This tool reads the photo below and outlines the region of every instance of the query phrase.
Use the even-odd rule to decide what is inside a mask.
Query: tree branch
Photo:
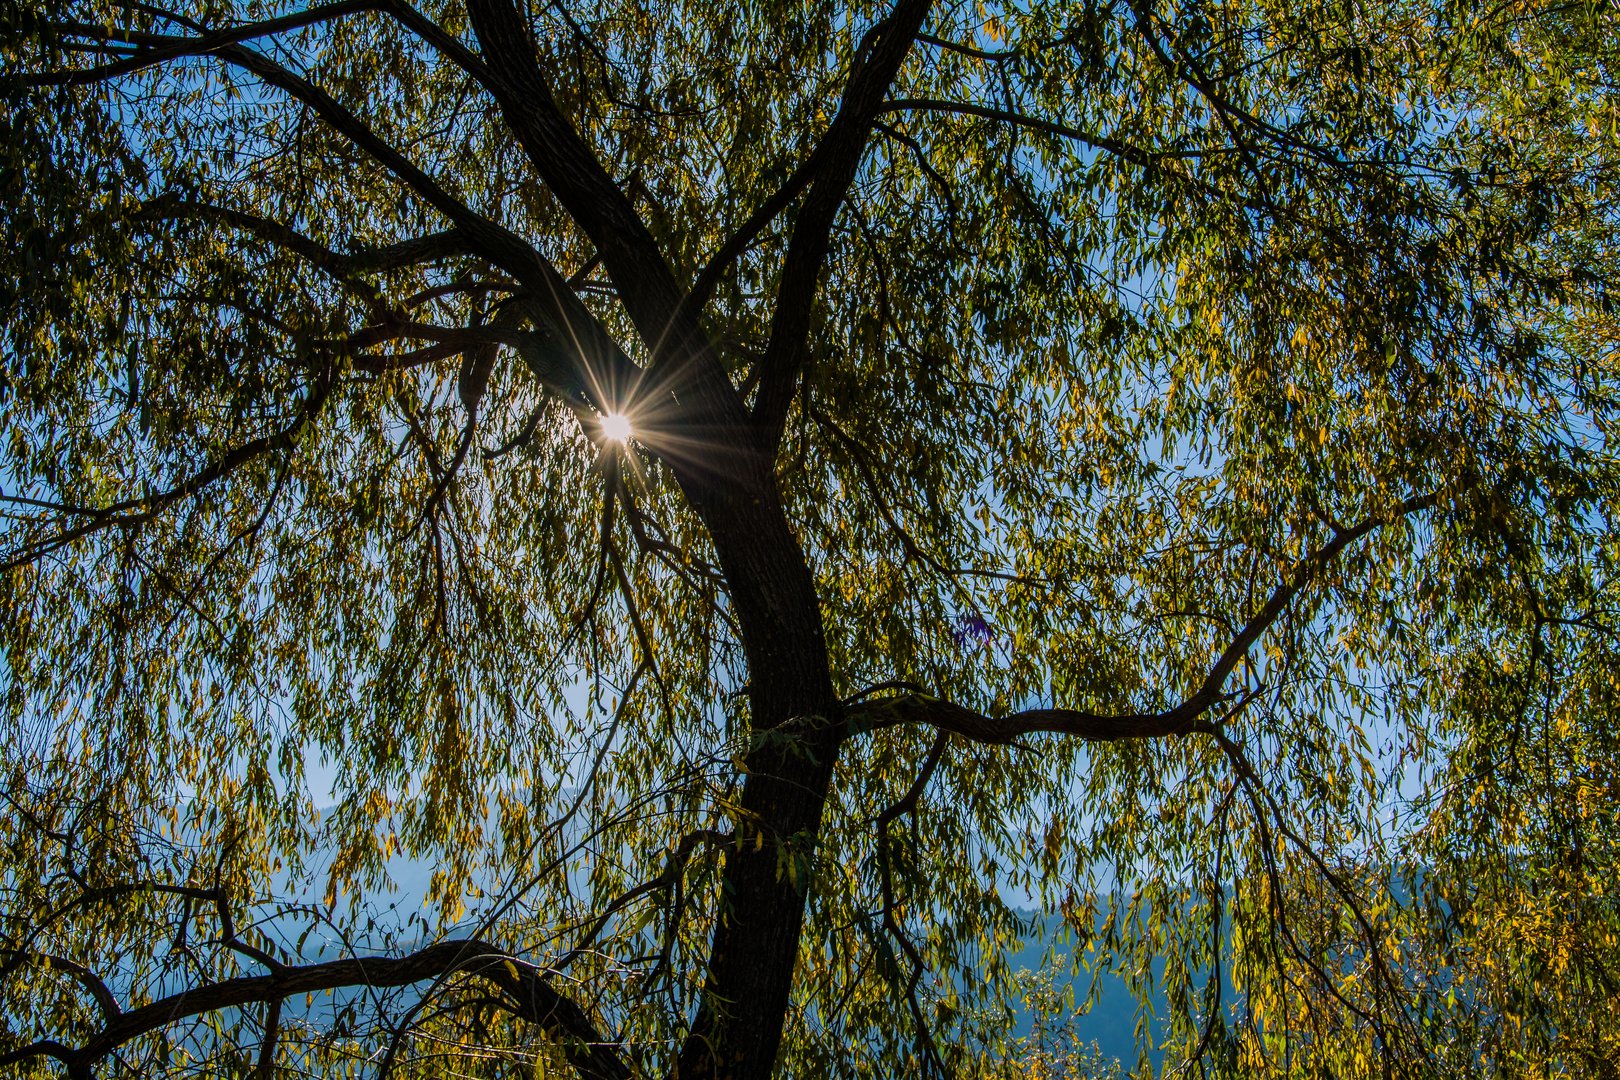
[[[56,23],[52,28],[67,35],[127,43],[140,49],[135,55],[98,67],[73,71],[17,75],[12,80],[21,85],[81,85],[113,79],[176,59],[207,55],[223,48],[367,11],[387,14],[428,43],[488,89],[493,79],[484,62],[452,35],[404,0],[341,0],[277,18],[258,21],[205,33],[200,25],[185,21],[199,32],[192,37],[132,31],[117,27],[68,21]]]
[[[364,248],[345,253],[334,250],[279,222],[240,210],[204,203],[157,199],[136,213],[137,218],[178,220],[198,219],[221,223],[300,257],[312,265],[341,280],[355,273],[386,271],[471,253],[471,249],[460,230],[454,228],[419,237],[409,238],[377,248]]]
[[[51,509],[67,514],[88,516],[89,520],[65,530],[46,540],[28,543],[0,557],[0,570],[7,570],[59,549],[83,537],[110,527],[137,524],[150,520],[176,501],[197,493],[232,473],[254,459],[270,453],[288,450],[295,446],[299,435],[329,397],[336,384],[336,378],[329,372],[310,389],[293,420],[286,427],[247,442],[229,451],[166,491],[140,498],[124,500],[99,507],[56,504],[14,496],[1,496],[5,501]]]
[[[337,3],[319,5],[282,17],[254,22],[191,37],[146,33],[108,26],[67,21],[52,23],[51,28],[66,36],[95,38],[105,41],[117,41],[140,47],[136,54],[121,60],[87,69],[41,73],[21,73],[8,80],[24,86],[75,86],[110,80],[176,59],[206,55],[228,46],[305,27],[351,14],[380,8],[379,0],[343,0]]]
[[[1298,561],[1289,577],[1275,588],[1263,606],[1244,625],[1216,659],[1195,693],[1168,710],[1151,713],[1103,714],[1064,708],[1036,709],[992,717],[960,705],[917,692],[855,704],[845,713],[852,733],[905,724],[925,724],[982,743],[1004,745],[1026,735],[1041,733],[1064,734],[1095,742],[1217,732],[1218,724],[1203,718],[1211,708],[1238,695],[1224,691],[1225,682],[1252,647],[1275,622],[1312,578],[1351,544],[1388,522],[1435,506],[1437,494],[1410,497],[1397,505],[1389,515],[1371,518],[1354,527],[1336,531],[1325,545]]]
[[[283,20],[188,38],[95,28],[96,32],[118,40],[138,38],[153,45],[152,54],[142,62],[155,64],[181,55],[208,55],[245,70],[303,104],[452,223],[457,239],[528,286],[542,316],[559,330],[559,337],[570,341],[578,358],[572,363],[581,395],[599,399],[598,387],[611,384],[630,385],[639,380],[640,370],[617,346],[555,268],[527,242],[494,221],[472,210],[320,87],[263,54],[247,48],[240,42],[287,28]],[[374,3],[330,5],[325,17],[373,8],[390,12],[471,72],[492,92],[510,94],[510,88],[491,76],[485,64],[448,35],[400,0],[378,0]],[[594,369],[607,366],[613,378],[592,377]],[[420,252],[394,250],[390,258],[412,257]],[[281,235],[284,241],[296,243],[295,236]]]
[[[67,1068],[69,1077],[77,1078],[88,1075],[87,1070],[81,1065],[72,1048],[56,1040],[42,1039],[18,1048],[6,1051],[0,1051],[0,1066],[8,1066],[20,1064],[41,1057],[50,1057],[60,1062]]]
[[[851,733],[906,724],[924,724],[983,744],[1006,745],[1026,735],[1045,733],[1064,734],[1095,742],[1158,737],[1213,730],[1212,726],[1197,719],[1207,705],[1191,710],[1187,707],[1197,696],[1175,709],[1160,713],[1107,715],[1062,708],[1028,710],[994,717],[930,695],[912,693],[858,704],[847,711]]]
[[[89,1068],[132,1040],[169,1027],[179,1020],[221,1010],[258,1004],[267,1006],[278,1020],[280,1004],[293,995],[354,987],[395,988],[459,972],[484,978],[503,993],[502,1007],[520,1018],[540,1025],[561,1042],[581,1080],[625,1080],[632,1074],[613,1045],[596,1028],[584,1010],[552,985],[549,971],[516,958],[504,950],[480,940],[445,941],[401,957],[357,957],[309,965],[281,967],[265,975],[232,978],[181,991],[135,1009],[119,1012],[115,1003],[104,1003],[105,1027],[77,1049],[45,1039],[0,1054],[0,1064],[16,1064],[40,1057],[56,1058],[73,1074],[88,1074]],[[265,1053],[273,1037],[273,1029],[266,1032]]]
[[[293,16],[213,32],[188,20],[189,36],[63,23],[58,32],[138,45],[141,53],[95,71],[98,79],[186,56],[206,56],[246,70],[298,101],[447,219],[469,251],[491,261],[525,286],[533,318],[551,333],[549,347],[525,352],[526,360],[544,354],[545,383],[575,405],[586,400],[601,411],[623,408],[629,400],[653,400],[670,421],[714,432],[710,443],[742,450],[747,440],[725,434],[743,429],[747,415],[692,315],[675,322],[681,293],[655,244],[628,201],[557,108],[536,65],[527,32],[512,5],[504,0],[474,0],[469,11],[490,55],[482,59],[403,0],[330,4]],[[496,222],[473,211],[319,86],[243,42],[365,9],[389,13],[470,74],[496,98],[543,177],[598,246],[599,255],[615,277],[628,311],[656,358],[666,353],[674,360],[651,385],[553,266],[531,245]],[[14,78],[16,85],[91,79],[83,71]],[[727,471],[763,475],[747,453]],[[417,253],[391,250],[390,258],[406,258]],[[302,244],[307,256],[327,257]],[[643,441],[657,453],[655,440]]]
[[[603,408],[612,406],[603,388],[639,383],[641,369],[623,353],[559,273],[533,246],[456,198],[326,92],[268,58],[239,46],[232,46],[216,52],[221,59],[242,67],[308,106],[330,126],[390,172],[455,226],[455,232],[474,250],[526,285],[537,320],[556,328],[556,336],[569,346],[560,352],[570,384],[578,394]]]
[[[497,77],[492,89],[507,121],[539,175],[594,244],[602,262],[614,280],[626,310],[655,357],[678,355],[683,366],[707,355],[708,378],[724,378],[717,364],[703,344],[694,320],[675,321],[682,293],[657,243],[627,197],[562,112],[538,64],[527,26],[510,0],[469,0],[467,7],[474,31]],[[677,381],[684,381],[685,370],[674,372]]]
[[[764,449],[778,445],[797,381],[807,360],[806,347],[812,303],[830,246],[831,228],[859,168],[877,114],[931,6],[928,0],[899,0],[887,18],[872,28],[856,57],[838,111],[814,156],[821,159],[790,238],[770,336],[760,367],[760,386],[753,412],[757,443]]]
[[[34,954],[32,958],[52,969],[63,972],[80,984],[96,1002],[101,1011],[105,1021],[111,1022],[120,1015],[121,1010],[113,994],[104,981],[88,968],[68,958],[47,954]]]
[[[1149,151],[1100,134],[1027,114],[974,103],[922,98],[901,98],[887,102],[881,111],[886,113],[931,112],[971,116],[1025,128],[1076,141],[1095,149],[1105,151],[1139,166],[1150,167],[1161,159],[1200,157],[1200,151]]]

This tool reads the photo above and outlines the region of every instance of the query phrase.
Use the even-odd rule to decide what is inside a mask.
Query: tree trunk
[[[738,618],[748,670],[754,744],[748,756],[738,837],[725,860],[720,907],[703,998],[676,1067],[680,1080],[715,1078],[762,1080],[771,1074],[782,1036],[809,888],[808,876],[838,749],[837,700],[831,681],[819,605],[804,554],[790,528],[769,472],[740,489],[690,491],[712,536]]]

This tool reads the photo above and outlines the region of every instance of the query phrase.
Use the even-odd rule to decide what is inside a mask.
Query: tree
[[[952,1073],[1006,1051],[1021,903],[1065,914],[1077,955],[1169,1001],[1170,1060],[1245,1075],[1611,1074],[1616,1054],[1616,623],[1616,60],[1612,17],[1599,2],[1077,0],[1067,3],[276,0],[67,0],[4,7],[3,585],[6,721],[0,1063],[33,1076],[205,1072],[736,1077]],[[398,852],[436,866],[424,912],[383,907]]]

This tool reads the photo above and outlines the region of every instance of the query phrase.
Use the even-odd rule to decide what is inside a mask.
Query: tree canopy
[[[1611,1076],[1620,1054],[1620,654],[1617,262],[1620,60],[1613,9],[1600,0],[938,0],[193,0],[7,0],[0,8],[0,497],[0,646],[5,658],[0,895],[0,1065],[28,1076],[289,1075],[713,1077],[1033,1074],[1010,1050],[1028,912],[1061,913],[1081,979],[1111,972],[1164,1001],[1162,1067],[1177,1076]],[[387,905],[402,857],[434,866],[426,905]]]

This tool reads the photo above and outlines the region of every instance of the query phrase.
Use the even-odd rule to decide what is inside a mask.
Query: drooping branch
[[[620,895],[595,914],[575,945],[556,964],[557,969],[563,969],[588,950],[611,920],[631,904],[649,894],[672,891],[681,880],[694,853],[704,845],[721,850],[737,842],[734,834],[711,829],[698,829],[683,836],[667,855],[664,868],[656,875]]]
[[[194,36],[154,34],[74,21],[48,23],[50,29],[64,36],[118,42],[139,47],[134,55],[95,67],[53,72],[23,73],[13,76],[12,81],[27,86],[76,86],[108,81],[177,59],[202,56],[228,46],[292,31],[378,7],[378,0],[343,0],[337,3],[317,5],[286,16],[243,24]]]
[[[377,247],[339,252],[280,222],[236,209],[206,203],[173,199],[158,199],[142,208],[136,215],[137,219],[194,220],[212,221],[243,232],[301,258],[313,266],[339,279],[358,273],[387,271],[468,254],[472,251],[461,231],[454,228]]]
[[[168,507],[215,484],[256,459],[272,453],[285,452],[296,446],[299,435],[326,403],[337,383],[333,372],[326,372],[310,389],[292,420],[285,427],[238,445],[162,492],[99,506],[83,506],[53,503],[16,496],[0,496],[7,501],[85,519],[44,540],[32,542],[0,555],[0,571],[17,567],[109,527],[135,525],[151,520]]]
[[[282,20],[271,20],[215,31],[190,23],[194,35],[159,34],[85,24],[60,24],[57,33],[136,45],[138,53],[100,69],[17,76],[20,85],[101,80],[182,57],[205,56],[245,70],[304,105],[339,135],[398,179],[410,191],[448,219],[459,242],[521,282],[531,295],[530,308],[566,348],[575,400],[588,399],[600,408],[613,404],[602,399],[604,388],[638,386],[642,373],[583,304],[563,276],[534,247],[498,223],[473,210],[314,82],[243,43],[323,20],[369,10],[387,13],[461,68],[498,99],[528,108],[534,104],[459,40],[403,0],[374,0],[328,5]],[[418,252],[384,250],[390,258],[409,258]],[[613,195],[624,198],[608,180]]]
[[[274,1008],[295,995],[358,987],[395,988],[459,973],[484,979],[501,992],[497,1003],[509,1013],[540,1026],[561,1042],[581,1080],[624,1080],[632,1074],[613,1044],[600,1033],[582,1007],[554,987],[549,971],[515,957],[490,943],[474,939],[442,942],[401,957],[356,957],[309,965],[281,966],[263,975],[237,977],[186,989],[134,1009],[119,1012],[115,1002],[103,1002],[105,1026],[76,1049],[53,1040],[42,1040],[0,1053],[0,1066],[16,1065],[46,1056],[61,1061],[72,1075],[88,1075],[91,1067],[131,1041],[191,1017],[255,1004]]]
[[[730,268],[749,248],[763,230],[797,198],[817,175],[825,155],[827,143],[824,138],[770,197],[761,203],[739,227],[724,241],[699,272],[692,287],[682,302],[683,311],[696,315],[706,304],[714,289]]]
[[[1160,712],[1100,713],[1064,708],[1030,709],[996,717],[918,692],[861,702],[848,708],[846,715],[852,733],[906,724],[920,724],[955,733],[976,742],[1001,745],[1031,734],[1054,733],[1100,742],[1215,732],[1219,727],[1206,716],[1216,706],[1239,695],[1224,689],[1228,678],[1262,636],[1288,608],[1308,583],[1343,551],[1384,524],[1433,507],[1439,497],[1432,493],[1405,499],[1388,514],[1370,518],[1351,528],[1335,530],[1330,541],[1298,561],[1284,581],[1274,589],[1263,606],[1240,628],[1214,662],[1196,690],[1180,703]]]
[[[883,106],[882,112],[904,113],[925,112],[970,116],[1023,128],[1074,141],[1097,150],[1103,151],[1140,166],[1151,166],[1161,159],[1200,157],[1200,151],[1150,151],[1121,141],[1106,135],[1028,114],[976,103],[927,98],[901,98],[891,100]]]
[[[1373,988],[1382,990],[1396,1007],[1396,1021],[1416,1037],[1418,1024],[1408,1010],[1406,993],[1397,974],[1397,961],[1389,955],[1384,944],[1384,937],[1373,924],[1373,918],[1341,872],[1333,868],[1313,846],[1290,825],[1284,810],[1240,745],[1217,730],[1212,736],[1230,763],[1252,806],[1257,824],[1262,824],[1268,810],[1278,833],[1303,854],[1348,909],[1367,947]],[[1364,1009],[1346,998],[1316,960],[1295,942],[1290,943],[1295,954],[1338,1001],[1378,1031],[1381,1043],[1390,1044],[1391,1036],[1387,1017]],[[1274,859],[1276,848],[1268,842],[1264,850]],[[1412,1040],[1414,1046],[1422,1046],[1419,1035]],[[1277,895],[1284,895],[1280,886],[1273,886]]]
[[[934,1075],[943,1077],[950,1075],[939,1052],[930,1024],[916,990],[928,968],[919,950],[897,918],[900,903],[894,885],[890,827],[902,814],[915,818],[920,799],[943,757],[950,740],[950,733],[943,729],[938,732],[913,782],[901,798],[881,812],[875,820],[880,887],[883,901],[882,916],[884,930],[906,956],[911,968],[906,984],[906,996],[926,1062]]]
[[[760,447],[774,448],[779,441],[797,382],[805,362],[813,299],[831,243],[831,228],[855,177],[883,102],[931,6],[928,0],[899,0],[887,18],[872,28],[858,51],[840,106],[816,153],[820,164],[798,214],[788,246],[770,336],[760,367],[760,387],[752,415]]]
[[[165,16],[197,31],[193,36],[160,34],[68,20],[51,23],[48,28],[63,36],[120,43],[137,48],[135,54],[95,67],[61,72],[25,73],[12,77],[20,85],[83,85],[111,80],[177,59],[205,56],[224,48],[367,12],[378,12],[393,18],[487,88],[493,79],[482,60],[452,35],[404,0],[339,0],[280,17],[243,23],[214,31],[171,15]]]
[[[48,968],[63,972],[83,987],[97,1003],[105,1021],[112,1022],[120,1015],[121,1010],[111,990],[103,980],[88,968],[68,958],[47,954],[38,954],[33,958]]]
[[[639,380],[640,371],[585,306],[558,270],[531,245],[500,224],[472,210],[325,91],[267,57],[240,46],[231,46],[215,53],[226,62],[239,66],[304,104],[341,135],[398,178],[408,188],[451,222],[458,237],[474,251],[522,282],[530,292],[531,306],[540,321],[553,328],[556,337],[566,342],[572,382],[581,394],[599,400],[603,385],[627,385]],[[606,379],[597,373],[605,371],[611,374]]]
[[[949,565],[927,550],[904,524],[879,478],[882,469],[869,458],[869,449],[844,429],[827,413],[812,403],[807,406],[808,416],[816,425],[827,431],[843,450],[872,499],[879,515],[899,542],[908,559],[915,560],[937,575],[948,578],[976,578],[1030,584],[1046,583],[1035,577],[987,569]]]

